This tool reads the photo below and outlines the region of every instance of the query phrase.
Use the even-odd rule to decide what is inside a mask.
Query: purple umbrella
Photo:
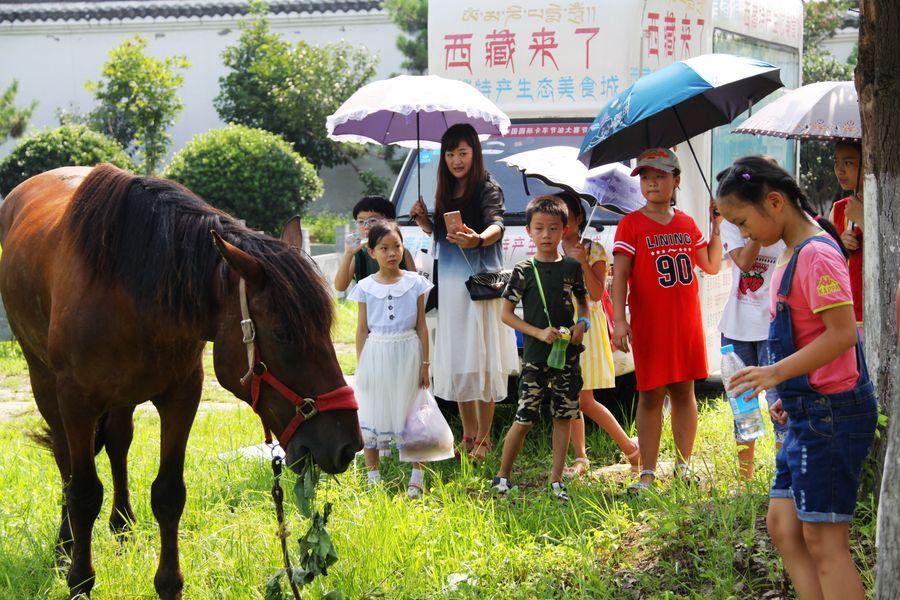
[[[402,75],[391,79],[373,82],[359,89],[333,114],[326,119],[326,126],[329,139],[342,142],[392,144],[420,149],[423,144],[427,147],[439,147],[441,137],[450,126],[461,123],[467,123],[473,126],[482,140],[492,135],[506,135],[511,121],[497,106],[469,84],[436,76],[418,76]]]

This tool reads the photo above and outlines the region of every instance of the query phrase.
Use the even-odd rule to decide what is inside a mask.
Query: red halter
[[[262,420],[258,407],[262,382],[267,383],[296,407],[296,414],[278,438],[279,445],[285,450],[293,435],[301,424],[319,413],[334,410],[357,410],[358,406],[352,388],[346,385],[315,397],[302,397],[272,375],[265,363],[260,359],[255,340],[255,329],[249,313],[245,282],[243,278],[239,281],[239,290],[242,319],[241,324],[244,342],[247,348],[249,370],[240,381],[244,386],[250,379],[251,393],[251,407]],[[266,442],[271,444],[272,438],[271,432],[263,420],[263,425]]]

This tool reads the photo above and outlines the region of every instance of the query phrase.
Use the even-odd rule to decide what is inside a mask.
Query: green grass
[[[570,484],[571,502],[563,507],[550,498],[545,486],[550,454],[549,426],[540,424],[529,436],[512,478],[519,487],[506,499],[491,497],[488,480],[498,468],[498,451],[483,466],[444,460],[427,471],[427,493],[422,501],[408,501],[404,495],[408,467],[391,458],[381,466],[385,484],[375,491],[367,491],[361,459],[343,475],[324,478],[318,493],[336,506],[329,527],[341,558],[330,572],[306,588],[304,598],[317,598],[336,588],[348,598],[755,598],[782,587],[782,565],[764,529],[767,492],[772,473],[772,438],[768,435],[757,445],[757,474],[751,482],[738,482],[730,413],[722,402],[703,398],[695,466],[707,482],[698,490],[663,480],[655,493],[633,498],[621,480],[587,479]],[[221,457],[223,453],[261,442],[260,422],[246,405],[236,410],[204,410],[198,415],[188,447],[185,474],[189,494],[180,533],[186,599],[262,599],[267,579],[281,566],[271,499],[271,473],[267,462]],[[65,574],[53,569],[53,547],[59,514],[60,485],[53,458],[25,435],[41,423],[34,414],[0,421],[0,530],[0,598],[58,598],[66,596]],[[159,420],[154,411],[138,411],[130,464],[132,498],[139,521],[127,540],[114,539],[106,526],[111,504],[112,487],[106,455],[98,456],[98,469],[105,488],[103,513],[94,530],[94,559],[98,580],[94,599],[154,597],[152,580],[159,554],[159,533],[149,502],[149,488],[158,468]],[[873,586],[875,516],[871,498],[859,504],[852,534],[853,550],[868,590]],[[622,460],[612,441],[596,429],[587,438],[594,468]],[[334,338],[339,345],[351,345],[356,305],[348,303],[339,306]],[[204,400],[237,403],[231,395],[214,384],[211,352],[206,348]],[[0,344],[1,374],[22,376],[23,360],[15,344]],[[293,506],[287,506],[292,555],[297,556],[296,538],[307,525]],[[510,408],[500,404],[496,426],[498,440],[509,418]],[[662,445],[663,459],[673,457],[673,443],[667,422]],[[355,367],[351,347],[338,352],[339,360]]]
[[[496,499],[490,496],[488,478],[497,467],[497,456],[480,466],[444,461],[428,472],[425,500],[409,502],[404,495],[407,466],[390,459],[383,467],[384,487],[368,492],[361,462],[339,477],[325,479],[318,493],[336,505],[329,527],[341,558],[326,577],[311,584],[305,597],[316,598],[335,588],[350,598],[630,598],[732,598],[758,597],[781,586],[781,564],[764,531],[767,483],[771,475],[771,438],[759,444],[759,474],[748,484],[737,483],[729,413],[721,406],[702,412],[697,459],[710,483],[698,490],[663,482],[655,494],[630,497],[621,483],[587,480],[570,485],[572,502],[562,507],[549,497],[544,484],[549,458],[549,429],[539,426],[529,437],[513,477],[520,487],[509,499]],[[219,458],[219,454],[260,441],[259,423],[249,409],[201,412],[192,432],[186,463],[188,500],[181,527],[182,566],[186,579],[186,599],[262,598],[266,580],[280,565],[269,487],[272,475],[264,461]],[[22,432],[38,425],[36,418],[0,423],[0,453],[11,458],[0,465],[0,598],[58,598],[66,593],[64,578],[52,568],[52,548],[57,525],[59,485],[51,456],[31,443]],[[152,411],[138,413],[130,470],[137,523],[132,538],[118,542],[104,525],[110,509],[111,485],[106,459],[97,460],[105,490],[103,515],[93,534],[98,583],[95,599],[153,597],[152,579],[159,551],[158,531],[149,504],[149,487],[158,466],[159,420]],[[872,586],[874,523],[871,507],[862,506],[853,530],[854,550],[863,567],[867,588]],[[611,442],[599,431],[588,437],[594,467],[619,459]],[[295,535],[306,528],[296,509],[289,507],[288,520]],[[666,433],[664,452],[671,456],[671,435]]]

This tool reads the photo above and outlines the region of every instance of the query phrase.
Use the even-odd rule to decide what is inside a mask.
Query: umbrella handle
[[[416,121],[417,143],[417,154],[416,158],[417,164],[417,199],[421,197],[421,159],[420,136],[420,130],[419,113],[417,110],[416,115]]]
[[[590,215],[588,218],[580,238],[579,243],[583,242],[585,238],[585,234],[593,219],[598,203],[595,203],[592,208]]]
[[[713,196],[711,191],[711,187],[706,178],[689,138],[680,116],[676,108],[672,107],[673,112],[685,138],[691,153],[697,166],[705,186],[708,192],[710,200],[713,201]]]

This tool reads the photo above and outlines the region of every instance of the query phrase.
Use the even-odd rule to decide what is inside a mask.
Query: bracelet
[[[428,361],[422,361],[422,365],[425,366],[429,366],[431,363]]]
[[[480,233],[478,237],[479,239],[478,243],[475,248],[481,248],[483,245],[485,240],[484,239]]]
[[[587,333],[590,329],[591,325],[590,321],[587,318],[583,317],[579,317],[576,323],[582,323],[582,321],[585,325],[585,333]]]

